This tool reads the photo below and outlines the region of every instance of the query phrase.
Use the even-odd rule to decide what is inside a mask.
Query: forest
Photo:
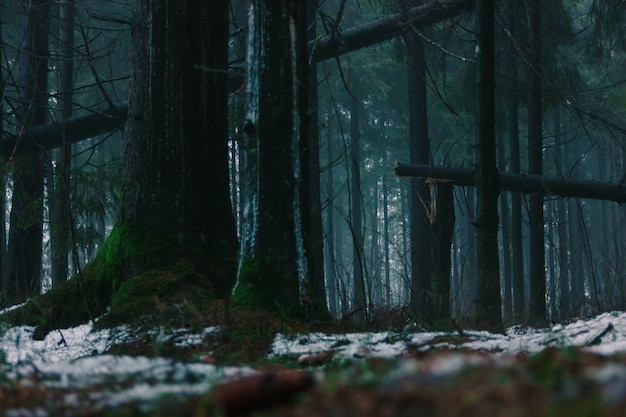
[[[221,288],[227,293],[235,279],[245,283],[247,261],[267,263],[271,270],[280,264],[281,285],[248,283],[267,293],[269,310],[281,299],[299,314],[323,314],[374,324],[394,312],[428,324],[451,319],[476,326],[495,324],[479,321],[482,277],[488,276],[480,262],[483,221],[497,228],[485,239],[493,243],[495,298],[501,299],[502,325],[537,324],[623,308],[621,206],[624,199],[621,142],[624,132],[624,88],[619,69],[624,54],[620,2],[565,2],[540,10],[535,23],[529,10],[505,3],[495,9],[490,70],[485,76],[495,90],[491,120],[478,120],[479,77],[472,1],[451,1],[416,5],[393,2],[324,2],[310,7],[302,23],[301,67],[293,69],[303,91],[294,92],[281,67],[270,67],[286,84],[264,83],[249,73],[263,56],[256,59],[248,34],[247,1],[222,6],[222,45],[214,45],[218,36],[206,33],[208,44],[197,45],[186,39],[198,38],[183,10],[176,11],[187,30],[168,37],[170,28],[158,28],[164,39],[142,38],[149,27],[134,28],[150,8],[112,2],[70,2],[54,5],[44,2],[3,7],[3,96],[4,214],[2,270],[2,299],[5,307],[42,293],[76,275],[93,260],[116,225],[131,224],[162,231],[168,242],[203,243],[217,256],[237,262],[239,275]],[[498,208],[482,220],[479,170],[493,163]],[[170,42],[182,50],[163,52],[162,65],[173,59],[181,66],[160,74],[145,73],[148,57],[139,56],[142,47],[167,48]],[[158,116],[139,120],[154,99],[140,95],[160,84],[159,99],[176,100],[186,123],[170,120],[169,109],[163,101]],[[271,108],[270,119],[297,105],[306,109],[262,132],[263,107]],[[213,82],[224,88],[217,97],[193,97],[183,91]],[[477,137],[488,123],[495,149],[484,163]],[[167,129],[184,129],[196,140],[205,135],[206,145],[168,134]],[[142,141],[130,136],[134,128],[149,136]],[[131,207],[132,197],[146,202],[149,207]],[[195,113],[199,105],[213,110],[209,115]],[[169,86],[175,76],[189,84]],[[266,161],[257,156],[267,141]],[[263,179],[246,181],[248,171]],[[142,190],[131,190],[144,177]],[[416,164],[425,168],[412,174]]]
[[[450,332],[463,340],[469,330],[504,335],[512,329],[543,329],[626,309],[626,271],[621,262],[626,250],[626,184],[624,139],[626,135],[626,11],[623,0],[430,0],[214,0],[207,2],[160,0],[0,0],[0,72],[1,100],[0,287],[0,319],[7,326],[33,326],[33,340],[43,340],[60,330],[93,322],[94,330],[129,325],[139,328],[198,328],[227,323],[233,330],[219,352],[238,350],[237,364],[264,351],[248,339],[255,333],[265,341],[288,328],[295,333],[318,327],[329,330]]]

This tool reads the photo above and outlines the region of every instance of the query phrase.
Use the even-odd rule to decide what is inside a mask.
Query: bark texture
[[[26,298],[38,294],[41,288],[41,271],[43,212],[43,184],[44,174],[43,167],[44,149],[36,145],[28,151],[20,154],[14,153],[10,159],[13,172],[13,188],[8,249],[8,262],[5,280],[5,299],[10,302],[23,302]],[[20,123],[24,128],[46,122],[48,111],[48,94],[47,89],[48,67],[48,31],[50,3],[46,0],[31,0],[28,5],[25,24],[25,32],[20,55],[17,64],[17,74],[16,79],[21,106],[16,112]],[[15,149],[20,147],[19,138]]]
[[[307,303],[307,284],[311,267],[310,255],[307,251],[305,236],[308,220],[303,217],[304,210],[303,203],[309,190],[302,189],[307,183],[305,165],[308,124],[307,92],[306,1],[266,0],[252,0],[249,11],[249,38],[247,62],[248,68],[246,121],[244,127],[246,137],[242,144],[241,168],[243,201],[243,230],[241,238],[239,274],[233,297],[233,303],[248,307],[261,308],[286,314],[300,315],[303,311],[302,305]]]
[[[133,66],[129,104],[126,179],[120,220],[143,229],[155,230],[171,243],[207,246],[216,256],[234,258],[236,250],[235,226],[229,198],[227,102],[227,82],[223,72],[227,66],[228,14],[228,1],[224,0],[197,3],[192,1],[175,2],[170,0],[138,0],[133,24]],[[222,291],[226,291],[227,283],[223,283]]]

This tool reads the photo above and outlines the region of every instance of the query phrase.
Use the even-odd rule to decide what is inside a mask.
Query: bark
[[[479,0],[477,6],[478,37],[477,42],[477,162],[476,177],[478,219],[476,225],[478,276],[477,312],[476,325],[482,329],[500,332],[504,331],[501,312],[501,306],[498,240],[498,209],[497,204],[500,190],[496,154],[495,115],[495,30],[494,26],[495,0]]]
[[[310,280],[311,262],[305,240],[308,219],[304,217],[303,205],[308,192],[303,186],[308,186],[304,146],[308,145],[307,66],[305,2],[294,2],[283,0],[252,0],[249,11],[249,36],[247,70],[246,137],[242,146],[242,158],[243,232],[241,238],[238,279],[233,294],[233,302],[238,305],[263,309],[289,315],[304,315],[308,296],[306,285]]]
[[[228,0],[199,3],[191,1],[178,2],[163,0],[155,2],[140,0],[137,4],[134,20],[133,42],[134,46],[128,120],[128,136],[126,177],[119,223],[158,233],[166,242],[205,248],[220,258],[234,258],[236,250],[235,226],[229,199],[227,100],[227,91],[224,73],[201,71],[196,65],[223,70],[227,67],[228,13]],[[213,282],[218,292],[227,293],[232,282]]]
[[[626,185],[619,183],[589,181],[524,174],[516,175],[500,172],[500,186],[502,190],[528,194],[551,195],[570,198],[592,199],[614,201],[618,203],[626,203]],[[454,185],[465,186],[476,186],[475,170],[462,168],[438,167],[427,165],[409,165],[396,163],[394,170],[396,176],[425,178],[427,182],[448,182]]]
[[[43,183],[44,179],[43,162],[44,150],[35,144],[34,151],[19,155],[15,154],[11,157],[13,172],[13,187],[8,248],[8,259],[7,286],[5,290],[5,298],[11,302],[24,302],[28,297],[39,294],[41,287],[41,265],[43,226]],[[33,0],[28,7],[25,25],[25,33],[18,62],[17,81],[20,101],[24,105],[17,112],[21,125],[25,127],[45,123],[48,111],[48,93],[47,89],[48,67],[48,44],[49,2],[45,0]]]

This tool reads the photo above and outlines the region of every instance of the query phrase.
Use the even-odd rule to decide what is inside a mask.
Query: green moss
[[[131,324],[137,326],[152,326],[196,327],[196,322],[203,308],[216,299],[213,287],[209,278],[195,271],[188,260],[183,260],[173,265],[150,269],[125,281],[112,297],[110,311],[96,324],[95,328],[114,326],[121,323]]]
[[[40,295],[32,298],[22,307],[11,311],[2,316],[2,321],[16,325],[26,325],[37,326],[34,337],[42,338],[51,330],[57,328],[63,328],[83,323],[104,313],[110,297],[110,288],[95,280],[88,269],[81,276],[70,280],[49,291],[44,295]]]
[[[178,325],[191,323],[192,316],[198,314],[216,295],[221,296],[231,287],[235,277],[235,260],[218,259],[210,253],[208,247],[185,247],[169,240],[160,232],[125,224],[115,226],[96,258],[86,266],[80,274],[46,293],[33,298],[27,304],[2,316],[0,320],[15,325],[37,325],[36,336],[43,337],[52,329],[74,326],[99,317],[111,306],[109,313],[97,323],[99,327],[115,326],[122,323],[136,324],[141,320],[157,319],[159,325]]]
[[[285,276],[273,264],[258,258],[249,258],[244,261],[240,268],[237,283],[233,292],[232,301],[234,306],[261,310],[278,313],[285,318],[302,317],[302,309],[300,305],[298,285],[297,279]]]

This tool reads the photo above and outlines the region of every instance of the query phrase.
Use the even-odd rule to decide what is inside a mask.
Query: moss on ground
[[[41,295],[34,297],[21,307],[2,315],[1,321],[14,325],[28,325],[37,326],[36,337],[44,337],[50,330],[78,325],[106,314],[98,323],[99,328],[122,324],[148,324],[157,322],[161,325],[193,324],[193,317],[200,314],[201,310],[232,287],[235,278],[236,268],[234,260],[220,259],[211,254],[208,247],[187,247],[172,242],[157,231],[126,225],[117,225],[94,260],[85,267],[79,275]]]

